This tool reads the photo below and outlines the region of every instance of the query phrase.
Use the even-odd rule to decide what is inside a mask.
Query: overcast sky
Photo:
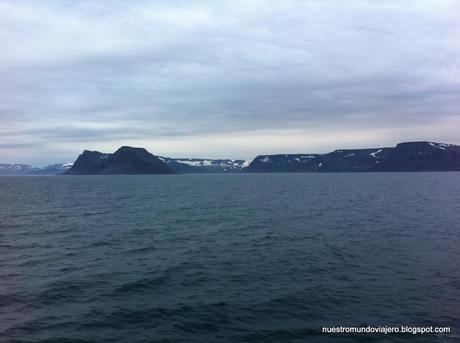
[[[210,157],[251,158],[258,154],[276,153],[325,152],[338,148],[392,146],[401,141],[428,140],[460,144],[460,1],[400,1],[351,0],[283,1],[45,1],[0,1],[0,162],[24,162],[36,165],[73,161],[83,149],[111,152],[121,145],[143,146],[154,154],[175,157]]]

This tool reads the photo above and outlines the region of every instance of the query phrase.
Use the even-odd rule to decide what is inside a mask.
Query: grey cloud
[[[7,52],[0,59],[0,144],[22,145],[17,154],[24,153],[27,144],[46,142],[46,150],[51,151],[62,142],[102,142],[133,141],[201,137],[212,145],[216,134],[237,136],[244,133],[297,129],[319,133],[334,130],[361,130],[363,134],[378,127],[389,132],[387,137],[394,137],[401,127],[411,128],[401,140],[426,134],[414,134],[415,124],[439,127],[429,140],[447,140],[457,136],[448,123],[459,118],[460,69],[456,61],[460,51],[458,42],[460,5],[454,1],[356,1],[278,1],[230,2],[108,1],[41,1],[32,3],[24,1],[7,1],[0,4],[0,49]],[[230,142],[220,153],[234,154]],[[264,141],[252,149],[264,151]],[[305,142],[300,142],[297,151],[306,150]],[[180,155],[186,156],[188,151],[178,151]]]

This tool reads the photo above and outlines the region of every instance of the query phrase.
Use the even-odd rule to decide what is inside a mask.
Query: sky
[[[460,144],[460,1],[388,0],[232,1],[134,1],[0,0],[0,162],[42,165],[58,162],[72,162],[83,149],[112,152],[122,145],[143,146],[155,155],[178,157],[231,158],[250,159],[259,154],[284,153],[319,153],[341,148],[393,146],[399,142],[421,140]]]

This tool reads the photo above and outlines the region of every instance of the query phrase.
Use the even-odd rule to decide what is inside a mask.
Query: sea
[[[460,338],[460,172],[430,173],[333,173],[184,175],[0,177],[0,342],[376,342],[458,342]],[[326,333],[324,328],[369,327],[448,328],[451,333]]]

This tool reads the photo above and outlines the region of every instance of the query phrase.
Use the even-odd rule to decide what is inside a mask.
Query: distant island
[[[401,143],[393,147],[358,149],[343,149],[324,154],[293,154],[259,155],[253,161],[225,159],[173,158],[153,155],[145,149],[123,146],[113,153],[106,153],[86,150],[72,163],[53,164],[43,168],[35,168],[25,164],[0,164],[0,175],[97,175],[130,174],[225,173],[234,173],[245,172],[249,173],[292,172],[405,172],[428,171],[460,171],[460,146],[450,144],[423,141]]]

